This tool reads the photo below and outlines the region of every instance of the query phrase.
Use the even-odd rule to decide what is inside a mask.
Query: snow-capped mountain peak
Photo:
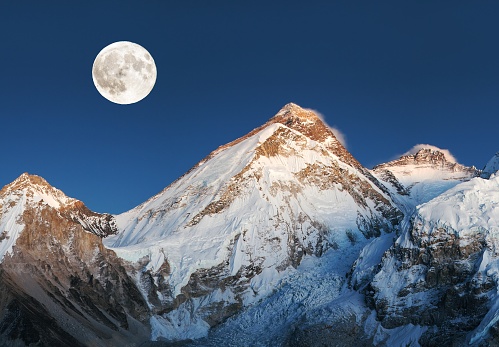
[[[6,254],[11,252],[16,241],[25,226],[23,219],[25,212],[38,206],[49,206],[56,209],[67,206],[77,201],[67,197],[59,190],[51,186],[41,177],[24,173],[11,183],[3,187],[0,191],[0,262]]]
[[[344,162],[359,169],[363,167],[346,149],[335,136],[333,132],[313,110],[305,109],[294,103],[288,103],[273,117],[262,127],[265,127],[271,124],[280,123],[291,129],[295,130],[309,138],[322,144],[332,153],[339,157]]]
[[[354,243],[360,243],[397,229],[402,215],[379,182],[351,156],[317,115],[294,104],[288,104],[266,123],[248,134],[216,150],[182,177],[156,196],[134,209],[116,217],[119,233],[105,239],[104,244],[126,260],[133,262],[141,261],[144,269],[160,280],[157,286],[143,287],[148,296],[169,306],[181,306],[174,313],[155,316],[153,322],[161,321],[176,338],[192,338],[206,333],[206,322],[220,316],[221,312],[196,312],[190,322],[177,315],[190,305],[198,306],[197,300],[211,302],[210,306],[222,308],[228,305],[247,306],[265,296],[287,274],[294,272],[304,259],[312,256],[319,257],[329,249],[338,250],[348,249]],[[206,278],[206,273],[210,273],[210,281],[231,283],[221,292],[210,283],[202,284],[195,278]],[[169,323],[182,318],[183,332]],[[195,298],[183,304],[177,297]],[[158,336],[166,336],[165,332],[157,331]]]
[[[75,203],[77,200],[66,196],[63,192],[58,189],[51,186],[46,180],[39,176],[26,173],[24,173],[11,183],[3,187],[0,191],[0,197],[5,199],[9,195],[13,194],[17,196],[22,192],[25,192],[28,201],[35,202],[42,202],[54,208],[59,208],[68,206]]]
[[[123,346],[134,337],[130,334],[126,337],[116,336],[123,341],[111,344],[97,336],[110,336],[102,331],[117,331],[128,324],[126,314],[134,314],[136,307],[144,315],[147,311],[144,300],[126,273],[120,260],[103,246],[101,238],[115,231],[114,218],[110,215],[94,213],[78,200],[68,197],[61,191],[53,187],[41,177],[25,173],[0,190],[0,310],[0,324],[3,328],[0,334],[0,345],[19,346],[30,345],[57,346],[61,345],[82,346]],[[127,291],[131,289],[134,294],[130,296]],[[132,298],[132,307],[128,306]]]
[[[46,180],[39,176],[26,173],[24,173],[11,183],[3,187],[0,191],[0,263],[6,254],[11,252],[12,248],[15,244],[17,239],[25,227],[25,216],[35,211],[40,211],[44,209],[51,209],[56,210],[59,215],[69,219],[81,225],[87,231],[102,237],[112,234],[117,231],[114,219],[110,214],[100,214],[90,211],[81,201],[67,196],[60,190],[50,185]]]
[[[342,161],[358,169],[363,170],[362,166],[338,140],[331,129],[311,110],[305,109],[294,103],[288,103],[278,111],[276,115],[272,117],[264,124],[254,129],[247,134],[237,139],[219,147],[198,163],[192,170],[202,165],[219,153],[240,143],[252,137],[270,127],[277,129],[274,125],[281,125],[287,128],[295,131],[311,140],[315,141],[323,146]],[[260,136],[260,142],[266,140]],[[272,134],[267,131],[268,137]]]
[[[289,123],[293,118],[298,121],[303,123],[307,123],[311,124],[321,120],[312,110],[305,109],[294,103],[289,103],[282,107],[281,109],[275,116],[270,119],[271,122],[278,122],[284,124]]]
[[[479,175],[479,171],[474,167],[467,167],[454,161],[454,159],[449,153],[434,146],[428,145],[420,147],[424,145],[419,145],[414,147],[417,151],[403,155],[398,159],[382,164],[375,166],[372,171],[375,176],[386,184],[386,185],[395,195],[399,197],[401,204],[407,207],[409,212],[418,205],[428,201],[459,183],[470,179]]]
[[[457,163],[449,158],[443,150],[441,150],[434,146],[430,146],[418,149],[415,153],[407,153],[403,155],[399,158],[390,162],[378,165],[374,167],[374,170],[379,169],[391,167],[402,166],[416,165],[423,166],[437,166],[449,168],[453,170],[463,168],[461,164]]]

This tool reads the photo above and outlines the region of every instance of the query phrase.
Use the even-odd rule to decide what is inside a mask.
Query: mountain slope
[[[154,280],[147,280],[142,289],[158,313],[151,321],[154,336],[175,339],[195,338],[206,335],[209,327],[218,324],[239,310],[265,297],[279,285],[279,281],[290,273],[308,256],[320,256],[329,249],[338,250],[394,230],[402,218],[402,214],[394,205],[385,188],[351,156],[316,115],[293,104],[288,104],[264,125],[238,140],[221,147],[158,195],[133,210],[116,217],[120,232],[105,239],[105,244],[126,260],[146,263],[144,275]]]
[[[488,346],[498,344],[497,329],[498,286],[499,204],[499,181],[496,176],[488,180],[477,178],[458,185],[418,208],[409,225],[385,255],[379,271],[374,278],[368,291],[368,295],[380,321],[385,328],[392,328],[412,324],[426,327],[419,338],[421,345],[463,345],[468,343],[475,345],[486,342]]]
[[[81,346],[119,346],[148,338],[148,307],[132,280],[128,277],[122,261],[111,251],[105,249],[99,235],[107,235],[117,230],[111,215],[99,215],[89,211],[81,202],[67,197],[38,176],[24,174],[0,191],[0,224],[3,231],[0,243],[2,258],[0,269],[0,345]]]
[[[367,170],[336,140],[332,131],[311,111],[289,103],[265,124],[233,142],[218,148],[166,189],[134,209],[117,216],[90,212],[81,201],[69,198],[38,176],[24,174],[0,191],[0,345],[85,346],[191,345],[196,346],[240,345],[263,346],[375,346],[498,345],[498,261],[499,183],[493,158],[482,172],[454,162],[433,146]]]
[[[385,184],[397,198],[398,202],[411,212],[417,205],[427,202],[461,182],[469,180],[479,175],[479,171],[472,167],[468,167],[452,161],[446,157],[443,151],[433,146],[426,148],[421,148],[416,153],[404,155],[393,161],[375,166],[372,171],[373,175]]]

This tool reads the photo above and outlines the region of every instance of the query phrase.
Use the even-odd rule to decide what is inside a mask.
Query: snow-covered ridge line
[[[7,254],[11,253],[17,240],[25,226],[22,217],[26,209],[33,208],[40,204],[52,207],[57,209],[74,204],[77,200],[68,197],[59,190],[51,186],[41,177],[24,173],[11,183],[3,187],[0,191],[0,263]]]
[[[151,324],[157,328],[152,335],[176,338],[196,338],[207,332],[205,323],[212,320],[199,305],[218,307],[236,306],[245,307],[265,297],[275,289],[283,278],[294,272],[301,262],[310,257],[321,257],[328,249],[339,250],[351,249],[352,243],[359,244],[369,238],[393,231],[401,219],[401,215],[380,183],[346,151],[317,116],[294,105],[287,105],[264,126],[231,144],[221,147],[162,192],[136,208],[116,217],[119,233],[105,239],[103,243],[121,257],[134,263],[140,262],[144,272],[165,278],[164,290],[149,292],[165,302],[174,301],[175,310],[153,318]],[[181,317],[189,307],[199,307],[188,319]],[[220,288],[212,287],[213,281],[231,284]],[[161,329],[159,323],[168,325],[167,329]],[[211,274],[207,283],[203,284],[207,274]],[[178,297],[187,297],[186,302],[179,301]],[[180,322],[180,327],[167,323]],[[200,296],[198,287],[203,288]]]
[[[39,176],[26,173],[24,173],[11,183],[5,186],[0,190],[0,194],[4,195],[25,190],[29,190],[33,202],[36,203],[42,201],[52,207],[57,209],[61,207],[70,205],[78,201],[78,200],[68,197],[60,190],[51,186],[46,180]]]
[[[25,226],[23,219],[25,212],[41,208],[49,208],[57,210],[59,214],[81,225],[85,231],[95,234],[101,237],[106,236],[115,232],[116,228],[114,220],[112,216],[108,214],[99,214],[91,211],[80,201],[76,199],[68,197],[60,190],[50,185],[46,180],[39,176],[24,173],[11,183],[3,187],[0,191],[0,262],[6,254],[11,253],[17,240]]]
[[[410,224],[406,226],[392,247],[386,252],[380,268],[372,281],[369,295],[376,308],[383,326],[393,328],[411,323],[441,329],[442,333],[428,331],[420,337],[423,341],[431,336],[432,341],[451,341],[476,345],[483,343],[490,338],[490,329],[497,326],[498,318],[497,309],[499,301],[497,290],[499,283],[499,176],[490,179],[474,178],[466,182],[460,183],[429,201],[417,207]]]

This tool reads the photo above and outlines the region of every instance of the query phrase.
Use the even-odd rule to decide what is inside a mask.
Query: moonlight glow
[[[107,99],[115,103],[122,104],[130,104],[138,102],[147,96],[153,88],[156,80],[157,73],[156,66],[152,57],[146,49],[139,45],[131,42],[124,41],[120,41],[107,46],[99,52],[94,62],[92,72],[93,81],[99,93]]]

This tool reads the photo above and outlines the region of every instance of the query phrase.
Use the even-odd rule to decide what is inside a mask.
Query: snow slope
[[[406,208],[406,210],[412,212],[417,205],[427,202],[463,181],[466,181],[478,175],[479,171],[472,167],[466,167],[458,163],[449,160],[444,150],[440,150],[434,146],[429,146],[426,148],[420,148],[415,154],[407,154],[396,160],[383,164],[377,165],[372,171],[373,175],[382,181],[392,192],[400,204]]]
[[[426,326],[433,332],[420,337],[428,343],[444,342],[477,344],[489,338],[491,327],[497,327],[499,316],[497,312],[499,280],[499,178],[494,176],[489,180],[478,178],[459,184],[425,204],[419,206],[409,226],[403,232],[384,257],[381,268],[372,281],[373,295],[378,314],[384,327],[402,326],[411,323]]]
[[[57,209],[73,204],[77,201],[64,195],[61,191],[50,186],[45,180],[40,177],[25,173],[10,184],[4,187],[0,191],[0,263],[6,254],[11,253],[17,239],[24,227],[22,220],[24,211],[38,204],[42,204],[50,206]]]
[[[246,136],[218,149],[190,171],[159,194],[134,209],[116,217],[119,233],[105,239],[105,245],[115,251],[119,256],[132,262],[146,259],[145,271],[156,273],[167,263],[170,270],[166,279],[171,290],[171,298],[167,299],[168,293],[157,293],[164,304],[181,294],[192,298],[176,306],[176,310],[152,318],[153,336],[174,339],[197,338],[207,333],[211,318],[202,315],[203,308],[212,304],[248,306],[272,293],[280,281],[294,272],[303,259],[310,256],[320,256],[330,249],[337,250],[350,249],[351,245],[393,230],[399,222],[402,216],[375,178],[365,176],[366,170],[346,151],[316,115],[293,104],[288,104],[267,123]],[[189,281],[195,276],[203,276],[208,270],[222,282],[231,278],[234,284],[223,290],[212,288],[211,294],[185,293],[197,284]]]
[[[109,235],[116,231],[116,227],[112,216],[107,214],[99,214],[89,211],[81,201],[68,197],[64,193],[58,189],[53,187],[49,183],[39,176],[24,173],[11,183],[3,187],[0,191],[0,263],[6,254],[11,253],[17,239],[25,226],[23,218],[26,211],[33,211],[48,206],[57,210],[62,214],[83,226],[86,231],[100,236]]]

